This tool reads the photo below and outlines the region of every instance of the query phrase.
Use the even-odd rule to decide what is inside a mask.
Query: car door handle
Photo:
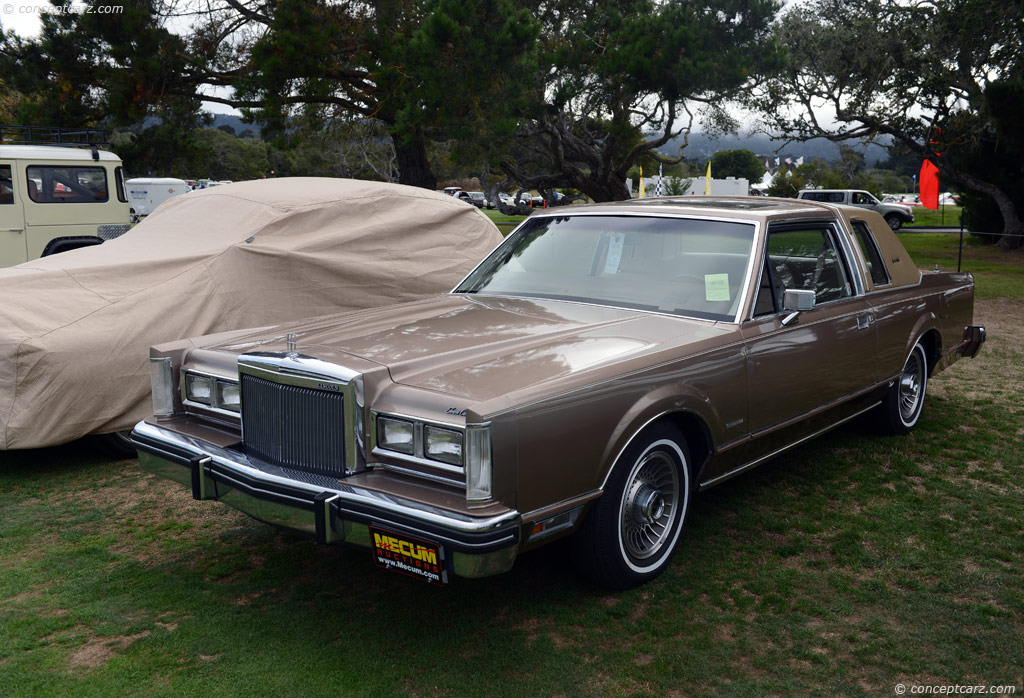
[[[857,321],[857,325],[858,329],[866,329],[873,325],[875,320],[873,315],[866,315],[858,316]]]
[[[9,228],[5,230],[9,231],[7,232],[16,232],[20,233],[23,232],[24,228]]]

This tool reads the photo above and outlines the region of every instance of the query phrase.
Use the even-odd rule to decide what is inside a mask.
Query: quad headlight
[[[415,424],[410,421],[389,417],[380,416],[377,420],[377,443],[380,448],[408,455],[415,455]]]
[[[424,455],[429,459],[460,466],[463,465],[463,432],[427,425],[424,428]]]
[[[195,404],[236,413],[240,413],[240,387],[238,381],[184,370],[182,384],[183,400],[187,403]]]
[[[456,426],[441,425],[402,416],[374,413],[375,448],[390,453],[399,458],[403,457],[422,466],[433,466],[443,471],[464,473],[465,477],[467,502],[480,503],[490,500],[493,495],[492,441],[490,424],[469,424],[464,429]]]
[[[190,401],[208,405],[211,405],[213,400],[214,380],[212,377],[205,376],[192,373],[185,373],[185,398]]]

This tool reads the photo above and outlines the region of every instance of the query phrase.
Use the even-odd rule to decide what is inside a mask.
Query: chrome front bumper
[[[243,453],[223,448],[141,421],[130,434],[143,469],[191,487],[193,496],[196,500],[215,499],[269,524],[312,535],[325,544],[343,542],[366,548],[371,548],[370,525],[429,540],[444,547],[448,570],[461,577],[483,577],[503,573],[512,568],[519,546],[521,517],[515,510],[495,517],[472,517],[377,491],[349,485],[344,481],[313,475],[300,479],[296,474],[268,465],[249,461]]]

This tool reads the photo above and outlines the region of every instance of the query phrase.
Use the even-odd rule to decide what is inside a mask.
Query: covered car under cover
[[[126,431],[151,411],[148,346],[167,341],[406,301],[451,290],[502,238],[496,227],[478,209],[443,194],[408,186],[329,178],[287,178],[244,182],[194,192],[169,200],[129,233],[98,246],[81,249],[0,270],[0,449],[34,448],[59,444],[90,434]]]

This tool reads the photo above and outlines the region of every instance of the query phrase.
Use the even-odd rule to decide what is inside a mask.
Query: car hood
[[[295,326],[276,328],[274,338],[237,338],[219,348],[236,352],[282,350],[284,331],[296,334],[296,351],[344,365],[350,356],[386,366],[393,382],[482,401],[547,382],[566,378],[618,361],[656,351],[670,340],[674,344],[719,336],[728,329],[715,323],[642,312],[558,301],[487,297],[452,294],[422,301],[337,316]]]

